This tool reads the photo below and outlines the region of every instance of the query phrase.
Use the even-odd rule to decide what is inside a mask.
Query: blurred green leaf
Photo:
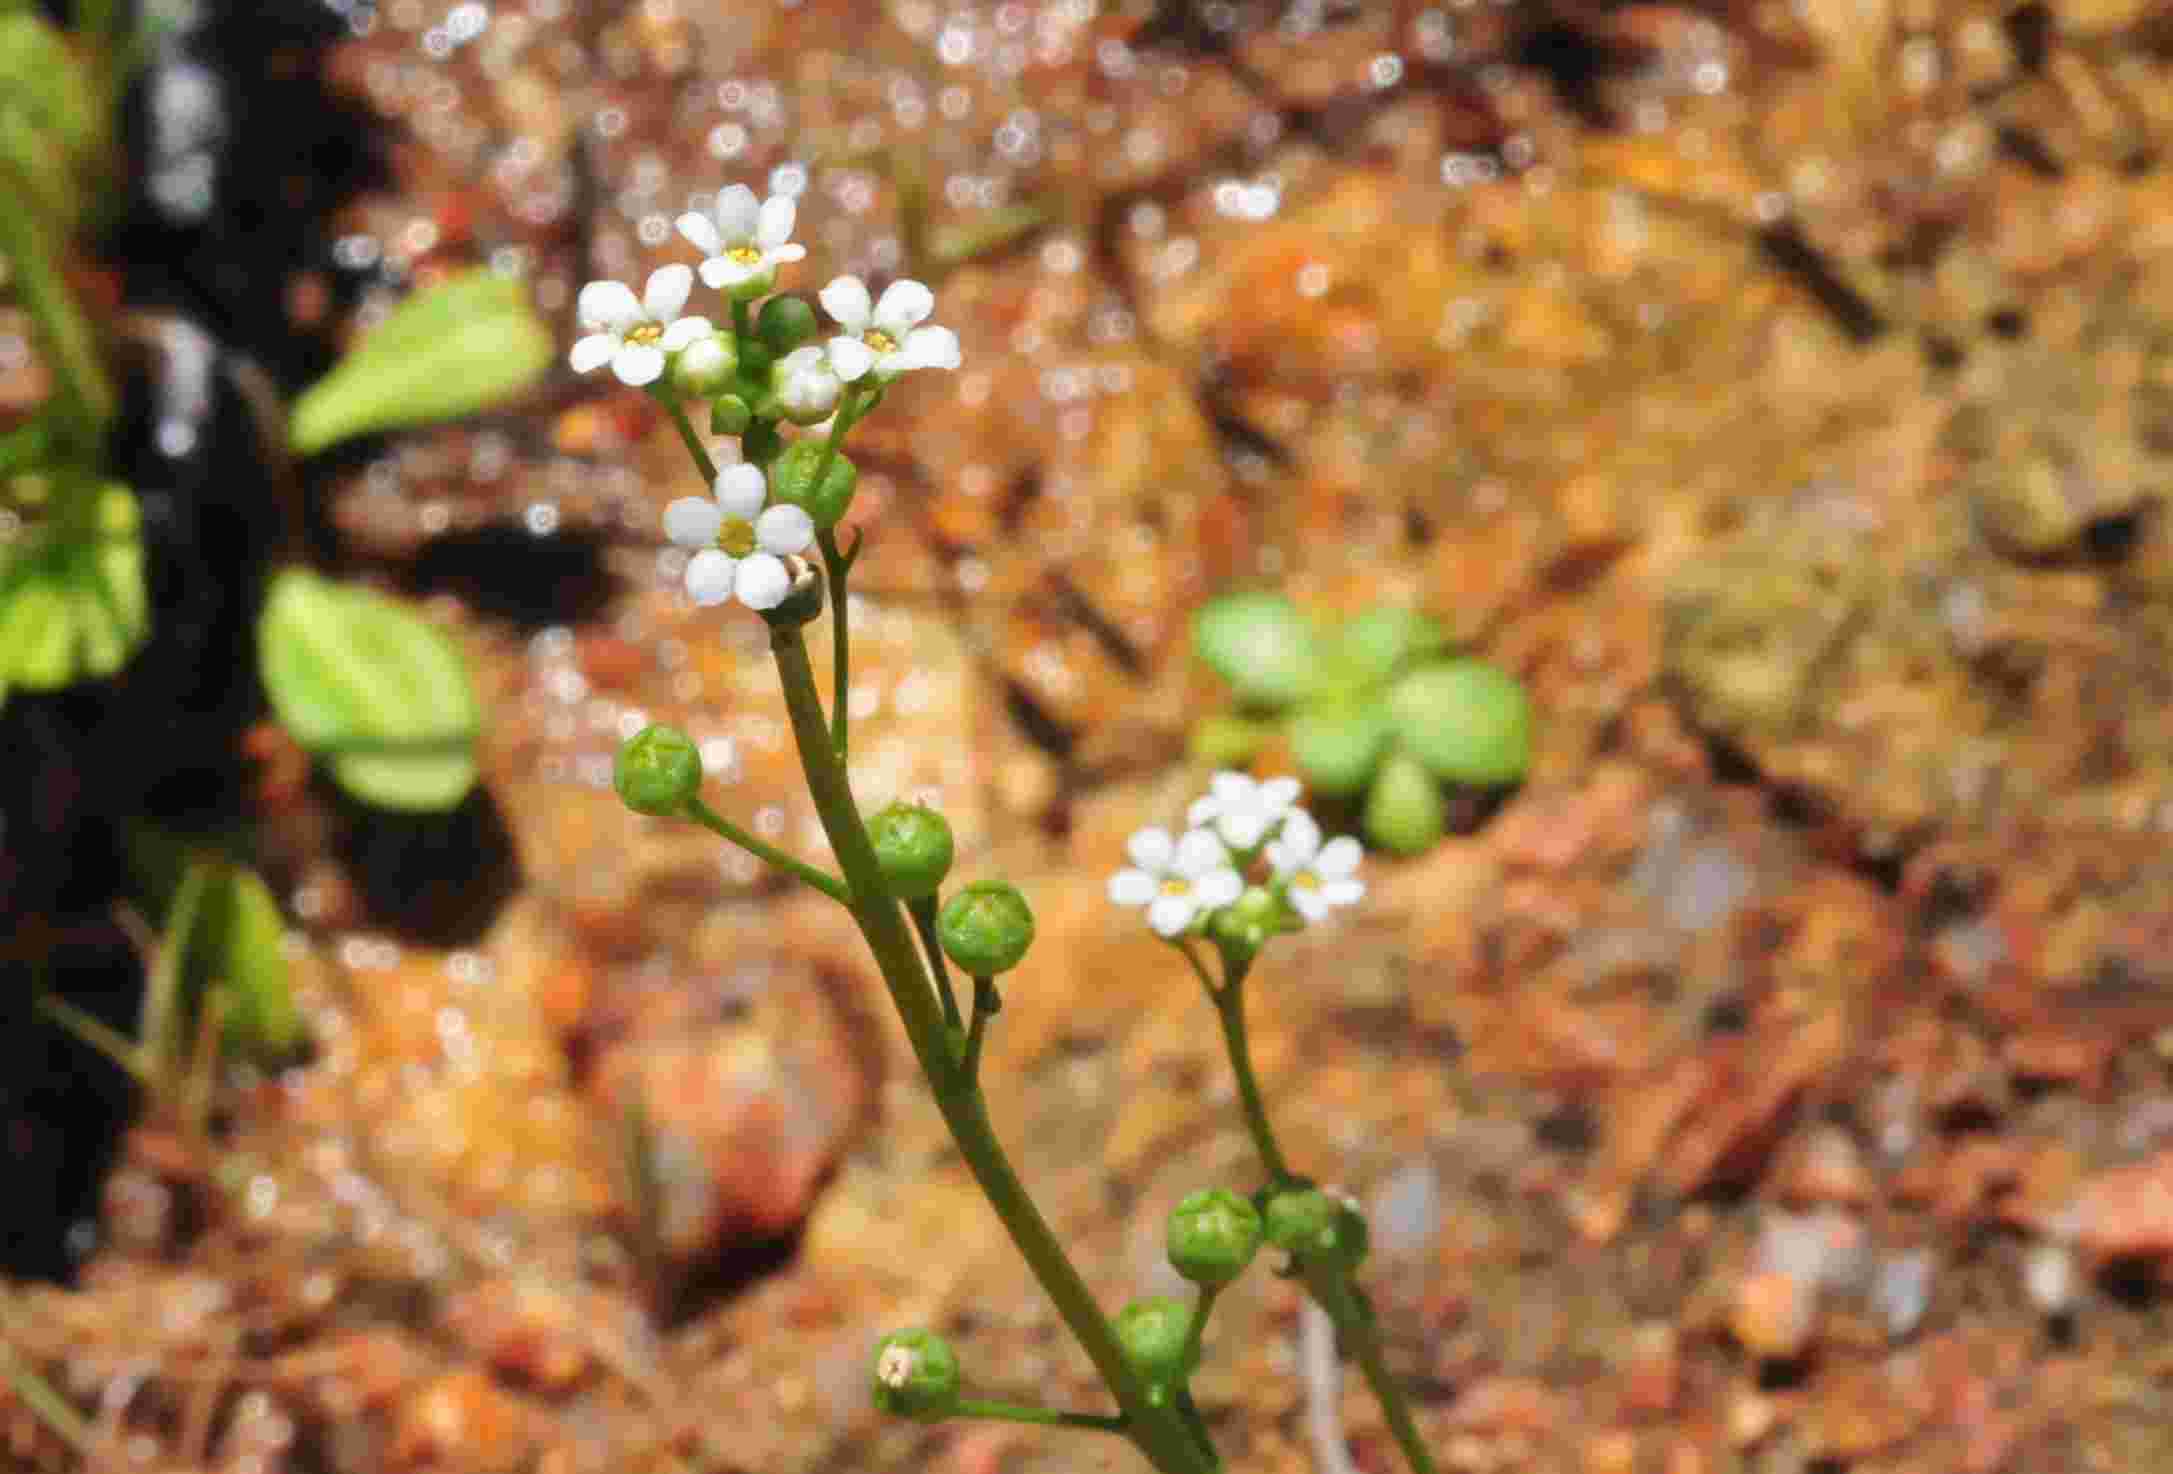
[[[1399,750],[1389,755],[1367,796],[1363,821],[1368,838],[1375,844],[1394,853],[1411,855],[1423,852],[1442,838],[1446,823],[1446,801],[1436,781],[1415,758]]]
[[[71,472],[46,486],[47,515],[33,518],[0,547],[0,692],[11,686],[47,691],[113,673],[135,652],[149,631],[149,611],[138,505],[132,493],[120,484],[98,482]]]
[[[212,867],[192,934],[184,942],[193,994],[200,999],[216,994],[223,999],[222,1042],[228,1053],[271,1063],[291,1055],[303,1039],[302,1021],[292,996],[289,964],[284,949],[285,925],[269,888],[253,869],[223,861],[203,861]]]
[[[1446,642],[1445,633],[1436,621],[1411,609],[1393,606],[1375,606],[1350,619],[1337,633],[1329,657],[1340,675],[1363,681],[1383,680],[1417,658],[1438,651]]]
[[[449,420],[504,401],[538,380],[556,354],[549,330],[535,314],[522,283],[487,269],[477,269],[445,279],[406,298],[327,375],[303,393],[295,405],[288,435],[294,451],[308,456],[355,435]]]
[[[1272,736],[1273,729],[1266,724],[1222,713],[1205,716],[1193,726],[1189,736],[1188,750],[1195,759],[1217,767],[1239,767],[1249,762]]]
[[[1363,791],[1378,767],[1390,737],[1388,718],[1377,696],[1322,700],[1309,703],[1294,716],[1290,725],[1290,740],[1295,761],[1310,787],[1332,796],[1348,796]]]
[[[1498,667],[1476,659],[1463,658],[1422,667],[1399,679],[1389,692],[1389,710],[1397,739],[1439,780],[1471,787],[1494,787],[1520,782],[1531,764],[1534,718],[1524,685]]]
[[[1195,613],[1192,629],[1195,653],[1231,686],[1241,706],[1272,710],[1290,706],[1303,698],[1323,674],[1319,638],[1312,625],[1285,596],[1264,592],[1243,592],[1216,597]]]
[[[356,797],[381,807],[413,811],[445,810],[458,804],[477,779],[475,748],[482,713],[465,663],[451,639],[414,611],[373,591],[331,582],[304,570],[288,569],[275,576],[260,620],[258,653],[264,685],[279,719],[302,746],[329,760],[334,779]]]

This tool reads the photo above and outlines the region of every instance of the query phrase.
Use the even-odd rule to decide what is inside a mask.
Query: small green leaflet
[[[548,368],[556,353],[549,330],[535,314],[522,283],[484,267],[449,277],[406,298],[323,378],[299,396],[290,421],[289,440],[295,452],[308,456],[355,435],[445,421],[503,402],[535,382]]]
[[[287,569],[275,576],[259,623],[258,650],[262,680],[279,719],[300,745],[328,761],[334,779],[354,797],[387,809],[437,812],[457,806],[477,779],[475,745],[481,722],[480,705],[464,660],[450,638],[413,610],[375,591],[330,581],[301,569]]]
[[[149,613],[138,505],[126,486],[83,480],[49,488],[53,514],[31,522],[10,541],[0,538],[0,697],[12,686],[45,692],[113,673],[137,650],[149,632]]]

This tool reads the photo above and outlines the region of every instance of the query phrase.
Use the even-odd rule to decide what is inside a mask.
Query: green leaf
[[[1193,758],[1216,767],[1240,767],[1250,762],[1273,735],[1273,728],[1267,724],[1224,713],[1215,713],[1202,718],[1192,727],[1188,741],[1188,751]]]
[[[1350,796],[1363,790],[1372,778],[1390,739],[1389,721],[1377,698],[1333,698],[1309,703],[1291,720],[1290,739],[1295,760],[1309,787],[1332,796]]]
[[[1441,839],[1446,823],[1446,801],[1436,781],[1416,759],[1400,750],[1389,755],[1367,797],[1363,818],[1367,836],[1375,844],[1394,853],[1410,855],[1422,852]]]
[[[260,620],[258,652],[262,677],[275,712],[301,746],[329,759],[334,779],[356,797],[381,807],[413,811],[445,810],[458,804],[477,779],[475,745],[482,714],[466,665],[451,639],[411,609],[367,589],[334,583],[303,570],[288,569],[275,576]]]
[[[1439,780],[1469,787],[1496,787],[1520,782],[1529,768],[1533,745],[1533,718],[1528,695],[1520,682],[1497,667],[1480,660],[1465,658],[1419,668],[1399,680],[1389,693],[1389,710],[1397,739]]]
[[[50,487],[51,512],[0,547],[0,691],[18,685],[31,690],[52,690],[113,673],[135,652],[149,632],[149,610],[138,504],[130,490],[120,485],[73,478]]]
[[[1412,660],[1439,650],[1446,642],[1445,633],[1436,621],[1411,609],[1384,605],[1368,609],[1344,624],[1337,634],[1329,657],[1340,673],[1360,682],[1386,679]]]
[[[223,999],[222,1042],[227,1052],[271,1063],[292,1055],[303,1039],[303,1024],[292,995],[289,964],[284,949],[285,925],[269,888],[253,869],[215,860],[195,925],[186,943],[189,972],[199,998],[215,993]]]
[[[1306,695],[1322,674],[1319,637],[1310,622],[1282,595],[1260,592],[1242,592],[1215,598],[1196,612],[1193,621],[1193,645],[1198,656],[1231,686],[1241,705],[1272,710],[1290,706]]]
[[[324,378],[303,393],[294,408],[288,435],[295,452],[308,456],[355,435],[449,420],[501,402],[533,383],[546,371],[556,353],[550,333],[532,309],[523,284],[484,267],[445,279],[405,299]]]

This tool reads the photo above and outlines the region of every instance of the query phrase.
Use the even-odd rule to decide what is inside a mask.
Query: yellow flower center
[[[756,544],[755,530],[751,522],[738,518],[725,518],[715,538],[716,547],[734,558],[744,558],[754,551]]]
[[[1189,893],[1189,882],[1180,878],[1172,877],[1164,880],[1159,887],[1160,893],[1165,896],[1182,896]]]
[[[664,330],[661,324],[653,323],[644,323],[629,330],[625,335],[625,340],[629,343],[640,345],[650,345],[660,341]]]
[[[898,342],[883,330],[871,328],[863,334],[862,341],[878,355],[887,355],[897,350]]]
[[[750,269],[757,268],[762,264],[763,254],[759,246],[749,243],[741,243],[729,247],[724,251],[725,256],[737,264]]]
[[[1310,891],[1319,889],[1321,885],[1320,879],[1316,873],[1310,870],[1302,870],[1292,877],[1291,884],[1300,889]]]

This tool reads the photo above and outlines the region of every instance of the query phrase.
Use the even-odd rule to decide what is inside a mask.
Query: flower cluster
[[[1135,832],[1126,845],[1131,865],[1112,876],[1107,890],[1113,904],[1144,909],[1149,927],[1169,941],[1205,931],[1244,900],[1253,897],[1281,922],[1291,926],[1315,923],[1364,897],[1364,884],[1355,874],[1364,854],[1357,840],[1345,836],[1327,841],[1317,821],[1297,804],[1301,786],[1292,778],[1257,780],[1240,772],[1217,772],[1208,791],[1188,808],[1188,829],[1179,836],[1154,825]],[[1265,884],[1248,887],[1246,875],[1264,860]]]
[[[607,366],[622,383],[646,389],[683,416],[682,401],[708,401],[713,429],[743,433],[747,462],[718,472],[709,497],[673,501],[664,518],[669,539],[691,553],[684,581],[688,596],[705,606],[734,600],[757,610],[775,610],[794,587],[794,562],[832,522],[797,505],[773,477],[775,458],[790,447],[775,431],[781,421],[804,427],[830,422],[831,436],[808,496],[823,496],[837,439],[901,374],[924,368],[956,369],[962,360],[956,333],[927,321],[935,308],[931,289],[914,280],[893,281],[877,299],[858,276],[836,276],[817,295],[837,330],[818,345],[813,312],[795,298],[774,298],[754,317],[750,306],[775,288],[778,268],[805,258],[805,248],[791,241],[797,206],[786,194],[760,199],[744,184],[723,189],[709,210],[681,215],[677,231],[704,256],[697,270],[702,283],[724,294],[732,314],[729,325],[685,313],[697,269],[675,263],[652,272],[640,296],[622,282],[600,281],[584,285],[575,304],[583,333],[570,350],[572,368],[585,374]]]

